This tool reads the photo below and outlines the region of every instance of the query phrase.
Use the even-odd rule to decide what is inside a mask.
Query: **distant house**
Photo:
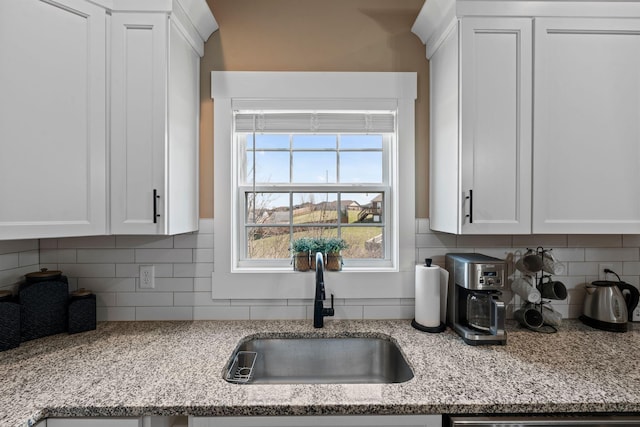
[[[374,198],[371,202],[372,208],[378,210],[379,214],[382,210],[382,200],[383,202],[382,194],[380,194]]]
[[[279,224],[285,224],[289,223],[289,215],[290,215],[289,211],[273,211],[266,222],[268,223]]]
[[[380,194],[366,204],[361,206],[361,211],[359,212],[357,222],[381,222],[382,209],[382,205],[383,199],[381,194]]]

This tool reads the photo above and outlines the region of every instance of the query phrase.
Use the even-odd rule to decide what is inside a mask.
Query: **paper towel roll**
[[[446,281],[445,279],[444,296],[441,288],[442,272],[448,273],[436,265],[431,266],[417,265],[415,269],[415,322],[422,326],[429,328],[435,328],[440,327],[441,321],[442,301],[445,300],[444,306],[446,307]]]

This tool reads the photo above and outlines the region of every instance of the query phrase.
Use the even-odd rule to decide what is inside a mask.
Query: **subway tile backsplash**
[[[33,239],[31,240],[14,240],[0,241],[0,289],[5,289],[12,290],[18,282],[22,281],[24,274],[38,270],[39,264],[39,247],[38,240]]]
[[[70,279],[70,290],[83,287],[96,292],[99,320],[182,320],[205,319],[311,319],[313,315],[312,301],[296,299],[264,300],[211,300],[211,274],[213,270],[213,219],[202,219],[199,232],[174,236],[106,236],[14,241],[0,241],[0,288],[12,288],[23,279],[23,275],[43,267],[62,270]],[[576,318],[581,312],[585,284],[597,279],[599,263],[607,263],[627,282],[640,287],[640,235],[532,235],[458,236],[429,231],[429,219],[416,219],[416,263],[422,263],[424,258],[432,258],[436,264],[444,266],[444,255],[448,252],[478,252],[508,260],[530,247],[542,246],[553,249],[557,258],[566,265],[566,274],[554,278],[565,283],[569,292],[567,300],[552,303],[567,318]],[[413,318],[415,302],[411,299],[337,299],[335,301],[336,319],[352,319]],[[155,264],[155,289],[141,289],[139,285],[139,267],[144,264]],[[505,291],[509,314],[520,304],[519,298]],[[510,264],[511,278],[516,274]]]
[[[425,258],[433,258],[435,264],[444,266],[444,254],[454,251],[467,252],[477,252],[503,259],[512,260],[529,248],[542,247],[553,250],[555,257],[566,266],[564,275],[553,275],[555,280],[563,281],[568,291],[568,298],[563,301],[553,301],[552,305],[558,311],[562,313],[564,318],[576,318],[581,314],[586,284],[598,279],[599,263],[611,264],[610,268],[621,276],[622,280],[640,288],[640,235],[542,235],[485,236],[451,236],[429,231],[429,219],[418,219],[416,228],[417,232],[417,262],[421,261]],[[507,312],[510,316],[521,304],[520,298],[510,292],[505,292],[504,298],[507,303]],[[509,266],[510,279],[518,275],[511,262]],[[440,240],[443,244],[437,245]]]

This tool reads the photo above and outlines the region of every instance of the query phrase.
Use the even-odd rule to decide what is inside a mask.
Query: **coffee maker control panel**
[[[504,264],[487,264],[483,263],[479,264],[469,264],[469,268],[471,269],[469,276],[470,279],[467,287],[468,289],[489,290],[498,290],[504,288],[505,277]]]
[[[471,266],[475,270],[472,275],[471,285],[471,289],[502,289],[504,286],[504,269],[502,265],[490,264],[475,264]]]
[[[445,260],[445,267],[450,273],[450,285],[454,284],[466,289],[473,290],[500,291],[505,287],[506,275],[506,262],[500,259],[480,254],[447,254]]]

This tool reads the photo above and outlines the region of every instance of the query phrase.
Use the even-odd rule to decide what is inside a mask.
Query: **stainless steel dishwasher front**
[[[488,417],[470,416],[453,416],[449,417],[449,424],[443,424],[452,427],[529,427],[534,426],[557,427],[599,427],[640,426],[640,415],[630,416],[615,415],[611,416],[588,416],[566,415],[536,416],[503,416]]]

